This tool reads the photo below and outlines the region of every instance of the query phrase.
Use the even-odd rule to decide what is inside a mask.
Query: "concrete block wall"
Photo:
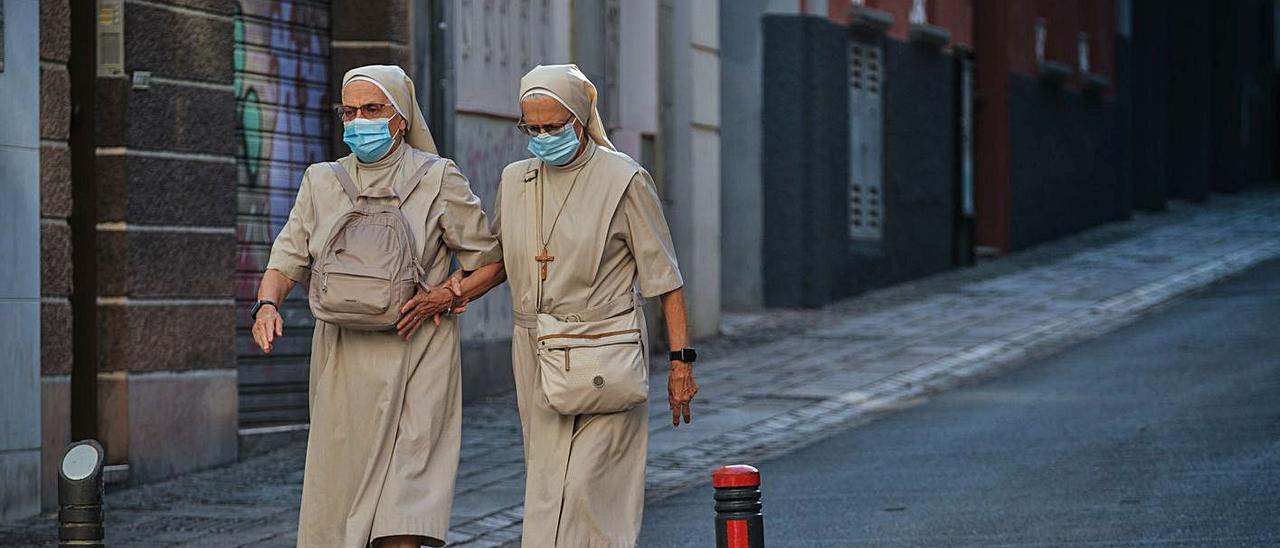
[[[1166,184],[1170,168],[1167,156],[1174,120],[1167,108],[1170,92],[1169,85],[1171,68],[1168,64],[1154,61],[1165,56],[1169,47],[1168,11],[1165,6],[1147,2],[1133,2],[1128,44],[1117,49],[1120,59],[1117,85],[1121,94],[1121,116],[1127,117],[1127,132],[1122,133],[1122,138],[1127,139],[1130,156],[1128,164],[1135,208],[1151,211],[1162,211],[1168,206]]]
[[[764,88],[762,118],[768,129],[762,134],[761,149],[768,152],[761,168],[764,200],[763,273],[764,305],[771,307],[817,307],[828,303],[843,290],[841,277],[849,247],[846,202],[847,198],[849,121],[847,55],[848,29],[824,18],[790,15],[764,15],[764,70],[770,80]]]
[[[237,319],[234,298],[235,238],[235,107],[232,64],[234,0],[212,0],[196,3],[175,0],[124,4],[126,78],[99,78],[96,127],[98,204],[99,432],[111,464],[129,464],[131,481],[147,482],[234,460],[237,455],[237,401],[234,337]],[[139,71],[151,72],[150,88],[135,88],[128,77]]]
[[[1109,98],[1086,97],[1075,91],[1050,88],[1037,81],[1011,73],[1009,87],[1010,150],[1010,249],[1019,249],[1068,235],[1103,223],[1127,218],[1132,204],[1132,185],[1120,180],[1120,152],[1117,140],[1118,117],[1115,101]]]
[[[850,255],[846,283],[836,289],[844,296],[942,271],[955,266],[953,251],[956,234],[958,187],[957,133],[958,127],[956,62],[950,53],[890,38],[884,38],[884,233],[880,254],[857,252]]]
[[[0,258],[0,354],[0,522],[36,514],[40,508],[41,429],[39,380],[40,376],[40,165],[41,157],[39,136],[41,132],[39,4],[25,0],[0,0],[3,11],[4,68],[0,73]]]

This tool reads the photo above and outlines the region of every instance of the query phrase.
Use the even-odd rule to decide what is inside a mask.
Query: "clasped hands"
[[[469,301],[463,294],[461,283],[464,275],[463,270],[457,270],[440,286],[427,289],[419,286],[415,294],[400,310],[402,315],[397,325],[397,335],[408,341],[427,319],[431,318],[435,325],[440,325],[442,314],[460,314],[464,312]]]

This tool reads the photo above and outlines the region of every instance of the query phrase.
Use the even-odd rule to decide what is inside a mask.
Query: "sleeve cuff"
[[[463,270],[470,271],[501,261],[503,257],[502,249],[499,244],[481,252],[472,252],[460,253],[456,255],[457,262]]]
[[[682,278],[678,272],[673,272],[663,277],[646,281],[640,284],[641,296],[645,298],[651,298],[665,294],[674,291],[683,287],[683,282]]]
[[[310,274],[310,270],[307,266],[291,265],[287,265],[272,263],[268,263],[267,270],[275,270],[296,283],[305,284],[309,283]]]

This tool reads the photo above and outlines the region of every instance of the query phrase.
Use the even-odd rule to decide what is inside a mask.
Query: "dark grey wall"
[[[1273,38],[1274,28],[1273,2],[1257,0],[1240,0],[1232,2],[1213,3],[1212,24],[1213,147],[1211,188],[1216,191],[1232,192],[1240,190],[1250,183],[1275,178],[1275,144],[1277,135]]]
[[[1208,197],[1210,191],[1236,191],[1253,182],[1277,178],[1278,105],[1273,43],[1275,30],[1274,2],[1259,0],[1207,3],[1193,0],[1133,1],[1133,33],[1127,49],[1122,42],[1118,52],[1122,119],[1133,122],[1127,141],[1132,147],[1134,206],[1145,209],[1163,209],[1166,198],[1199,200]],[[1131,103],[1124,103],[1125,93],[1131,93]]]
[[[1113,99],[1084,96],[1074,91],[1048,87],[1035,80],[1018,75],[1010,75],[1009,91],[1011,164],[1010,169],[1010,237],[1012,250],[1058,238],[1105,222],[1127,218],[1131,201],[1130,184],[1120,179],[1117,121],[1117,109]]]
[[[884,39],[884,237],[879,245],[852,244],[848,235],[849,131],[848,32],[818,17],[765,16],[765,74],[770,75],[764,88],[762,149],[769,160],[762,163],[764,196],[764,304],[777,307],[816,306],[871,289],[945,270],[953,266],[957,215],[957,69],[953,58],[938,51]]]
[[[765,127],[761,141],[764,196],[764,302],[771,307],[817,307],[830,301],[846,282],[838,279],[843,255],[848,247],[844,225],[848,138],[847,69],[845,64],[847,43],[846,29],[818,17],[770,15],[763,17],[765,74],[770,76],[764,83],[762,117]]]
[[[1135,208],[1153,211],[1164,210],[1168,197],[1166,186],[1169,176],[1169,148],[1173,124],[1169,107],[1171,74],[1167,59],[1169,50],[1169,17],[1164,5],[1151,2],[1132,2],[1132,34],[1127,47],[1120,41],[1117,85],[1123,97],[1127,93],[1128,103],[1120,105],[1131,121],[1128,139],[1130,144],[1131,180]]]
[[[856,248],[847,258],[846,277],[840,293],[844,296],[946,270],[955,264],[953,255],[958,209],[958,165],[957,158],[958,106],[956,97],[958,73],[954,58],[937,50],[884,38],[885,57],[884,110],[884,237],[879,249]]]
[[[1170,37],[1165,60],[1169,67],[1169,116],[1172,123],[1169,132],[1167,187],[1169,197],[1201,201],[1209,196],[1213,143],[1212,132],[1213,77],[1212,26],[1205,16],[1206,11],[1211,10],[1213,3],[1178,1],[1167,6]]]
[[[953,266],[953,245],[957,212],[958,167],[956,146],[958,137],[957,70],[954,58],[937,50],[886,39],[885,114],[885,271],[876,279],[867,279],[859,290],[902,281],[942,271]]]

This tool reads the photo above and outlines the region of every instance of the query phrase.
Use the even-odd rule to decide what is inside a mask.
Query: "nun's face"
[[[550,132],[557,130],[567,122],[572,121],[574,125],[574,130],[580,142],[583,141],[583,127],[570,110],[552,97],[544,95],[532,95],[521,101],[522,121],[527,127],[533,128],[546,129]]]
[[[407,124],[404,118],[396,113],[389,99],[377,86],[370,82],[362,80],[356,80],[345,85],[342,90],[342,106],[356,110],[356,116],[368,119],[374,119],[391,118],[387,126],[391,133],[398,140],[402,138]]]

